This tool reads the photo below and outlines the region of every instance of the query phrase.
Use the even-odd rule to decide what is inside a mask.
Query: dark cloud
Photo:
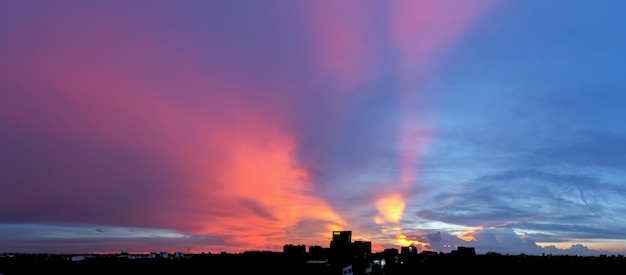
[[[477,251],[483,254],[489,252],[497,252],[503,254],[509,254],[516,255],[522,253],[534,255],[539,255],[543,252],[541,247],[535,244],[534,240],[520,238],[513,230],[506,228],[500,228],[498,229],[488,229],[480,230],[474,233],[475,241],[472,242]]]
[[[620,170],[626,162],[626,154],[620,153],[626,151],[626,136],[622,133],[611,131],[601,131],[589,129],[581,133],[577,139],[567,144],[560,144],[538,149],[534,153],[535,160],[545,164],[562,165],[570,165],[574,167],[601,168],[605,167]]]
[[[438,199],[443,202],[449,201],[452,202],[439,209],[429,208],[418,211],[418,216],[433,217],[432,215],[444,217],[456,217],[467,220],[486,221],[493,220],[497,222],[507,217],[514,221],[525,217],[550,215],[551,218],[566,217],[569,213],[579,219],[583,213],[587,213],[589,218],[611,218],[615,213],[612,205],[605,205],[603,200],[608,197],[614,197],[623,192],[623,187],[603,182],[598,178],[586,175],[568,174],[559,174],[534,170],[505,170],[505,171],[478,177],[454,193],[438,193]]]
[[[154,229],[130,228],[121,228],[107,227],[106,229],[98,228],[94,230],[86,226],[75,225],[69,226],[25,224],[7,225],[0,225],[0,249],[4,252],[49,253],[82,253],[105,252],[122,252],[173,251],[187,251],[188,248],[198,252],[202,250],[208,251],[210,247],[222,247],[227,241],[221,236],[206,234],[184,234],[173,231]]]
[[[123,237],[117,238],[113,237],[105,238],[38,238],[27,240],[3,240],[2,245],[3,250],[8,252],[17,251],[25,253],[89,253],[98,252],[115,253],[132,251],[133,252],[142,252],[151,251],[155,252],[166,251],[172,252],[179,251],[187,252],[187,248],[193,248],[197,251],[199,247],[210,248],[214,246],[223,246],[225,242],[221,237],[206,235],[193,235],[178,238],[172,237],[159,237],[155,236],[141,237]],[[134,251],[140,247],[141,251]]]
[[[573,244],[570,248],[564,249],[560,249],[553,246],[547,246],[543,247],[536,244],[536,240],[531,236],[522,236],[516,233],[510,228],[486,228],[472,232],[473,239],[469,241],[463,240],[451,234],[439,232],[424,232],[419,235],[415,235],[410,239],[418,239],[428,244],[418,246],[421,251],[431,251],[448,253],[460,246],[469,247],[473,247],[478,254],[485,254],[491,252],[514,255],[524,254],[531,255],[568,255],[597,256],[611,253],[604,250],[593,250],[581,244]]]
[[[248,209],[257,215],[266,219],[271,220],[276,220],[276,218],[272,212],[268,209],[261,203],[252,199],[246,198],[240,198],[238,201]]]
[[[166,211],[168,199],[181,194],[170,184],[176,172],[168,163],[136,151],[101,144],[37,136],[14,129],[14,131],[2,131],[1,140],[14,140],[14,142],[0,142],[0,148],[4,153],[0,155],[2,178],[4,184],[0,185],[0,216],[0,221],[17,223],[39,222],[128,224],[134,226],[142,225],[137,222],[144,222],[147,226],[159,224],[158,217],[143,215],[146,205],[156,212]],[[141,220],[135,218],[139,216],[146,218]]]
[[[429,245],[426,246],[427,249],[433,251],[444,251],[443,244],[442,246],[441,239],[441,233],[437,232],[432,234],[427,234],[426,238],[427,238]]]

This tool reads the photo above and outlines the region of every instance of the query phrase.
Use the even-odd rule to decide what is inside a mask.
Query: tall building
[[[332,262],[344,262],[350,259],[352,255],[351,254],[351,246],[352,244],[351,239],[351,235],[352,231],[333,231],[332,234],[333,234],[332,239],[330,243],[329,260]]]
[[[352,231],[332,231],[332,239],[330,243],[329,256],[329,261],[332,267],[336,269],[337,273],[335,274],[342,274],[342,272],[348,272],[343,274],[370,274],[372,269],[371,250],[371,242],[359,240],[352,243]]]
[[[416,246],[412,244],[408,246],[401,247],[401,254],[404,255],[416,255],[418,254],[418,250]]]
[[[334,241],[334,243],[337,243],[345,244],[347,245],[351,243],[351,235],[352,231],[333,231],[333,237],[331,243],[331,247]]]
[[[352,254],[355,256],[359,257],[363,257],[371,255],[372,252],[371,243],[370,241],[354,241],[352,245]]]

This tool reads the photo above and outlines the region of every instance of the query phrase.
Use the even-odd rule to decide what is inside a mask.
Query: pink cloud
[[[281,245],[288,241],[283,230],[303,219],[325,219],[329,225],[346,223],[321,199],[306,193],[309,185],[307,171],[300,168],[292,153],[296,144],[292,137],[281,128],[282,123],[267,115],[256,106],[237,96],[245,86],[198,81],[189,89],[199,89],[206,92],[211,100],[202,105],[204,110],[191,111],[165,98],[157,85],[147,79],[130,79],[122,72],[100,67],[96,70],[77,71],[57,67],[43,72],[50,78],[44,87],[54,90],[54,97],[64,108],[50,113],[49,124],[42,124],[38,117],[20,117],[16,112],[8,116],[21,124],[30,124],[33,129],[43,135],[50,135],[65,139],[91,143],[97,146],[110,146],[154,157],[164,163],[166,168],[171,170],[169,182],[154,186],[135,183],[130,187],[108,182],[106,186],[93,186],[88,182],[65,184],[57,189],[38,185],[46,183],[27,182],[20,196],[25,196],[32,187],[52,193],[34,193],[31,201],[39,201],[42,205],[65,203],[97,208],[97,204],[115,204],[115,201],[92,200],[104,192],[134,192],[140,208],[130,209],[124,214],[105,217],[104,213],[92,218],[66,217],[66,221],[81,223],[103,222],[120,225],[145,226],[177,229],[189,233],[234,234],[232,242],[242,242],[241,247],[251,248]],[[151,195],[143,196],[133,188],[145,188]],[[268,241],[269,236],[283,236],[280,241]],[[68,180],[66,175],[59,175],[58,181]],[[67,188],[81,196],[69,195]],[[44,181],[55,179],[38,179]]]
[[[474,20],[494,5],[497,1],[460,1],[448,0],[440,1],[431,0],[427,1],[395,1],[390,3],[392,26],[390,37],[403,56],[403,68],[406,73],[415,73],[410,71],[420,66],[426,66],[436,58],[437,54],[450,45],[461,33],[464,29],[471,25]]]
[[[314,55],[321,69],[319,80],[336,83],[339,92],[337,96],[352,92],[358,86],[375,76],[379,63],[376,51],[376,44],[370,28],[375,27],[376,21],[371,20],[375,14],[373,2],[351,0],[349,1],[317,1],[307,4],[311,21]]]
[[[58,140],[38,152],[34,152],[22,163],[42,172],[40,176],[12,173],[12,183],[1,196],[3,207],[21,212],[21,217],[12,217],[19,222],[55,222],[77,224],[106,224],[124,226],[166,228],[197,234],[216,234],[227,236],[230,249],[281,247],[287,241],[285,229],[307,219],[323,220],[329,227],[346,224],[325,201],[309,193],[308,172],[300,167],[293,155],[297,142],[286,126],[291,116],[283,101],[290,100],[290,83],[282,79],[259,79],[255,70],[241,70],[238,75],[225,75],[218,66],[204,67],[189,54],[162,41],[160,37],[108,25],[105,30],[88,30],[102,34],[116,34],[111,37],[92,35],[81,27],[66,29],[64,24],[45,27],[52,32],[63,29],[66,34],[93,40],[77,40],[75,45],[51,36],[48,44],[37,44],[39,36],[21,37],[24,41],[14,41],[14,55],[8,59],[17,65],[11,69],[4,67],[4,88],[12,89],[0,112],[2,120],[42,139]],[[124,177],[129,174],[107,175],[103,178],[93,178],[108,171],[117,172],[127,169],[140,174],[136,182]],[[94,155],[79,151],[81,146],[112,148],[116,152],[107,160],[100,150],[89,149]],[[278,100],[258,100],[250,91],[274,97]],[[82,170],[93,169],[92,173],[72,170],[73,165]],[[24,49],[19,46],[27,42],[34,46]],[[38,216],[37,208],[50,208]],[[78,157],[91,159],[80,164]],[[148,159],[131,160],[138,155]],[[138,167],[119,167],[121,163]],[[43,159],[38,165],[32,158]]]

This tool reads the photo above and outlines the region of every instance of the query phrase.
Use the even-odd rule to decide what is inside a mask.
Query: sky
[[[368,0],[170,1],[72,1],[0,1],[0,252],[29,253],[208,252],[281,251],[285,244],[328,247],[333,230],[351,230],[353,240],[372,241],[373,252],[413,245],[420,251],[450,252],[460,246],[474,247],[477,253],[577,255],[626,254],[626,92],[626,39],[623,1]]]

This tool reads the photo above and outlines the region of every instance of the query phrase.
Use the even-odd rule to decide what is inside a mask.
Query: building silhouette
[[[405,255],[414,255],[418,254],[418,250],[416,246],[412,245],[408,245],[410,246],[405,246],[401,247],[401,249],[400,254]]]
[[[352,244],[352,254],[356,257],[367,257],[371,255],[372,253],[372,243],[369,241],[354,241]]]
[[[286,244],[283,248],[283,252],[285,255],[294,256],[300,256],[305,254],[306,252],[306,247],[305,245],[301,245]]]
[[[331,243],[331,248],[316,246],[310,246],[307,254],[304,245],[287,244],[283,248],[283,252],[261,251],[248,251],[241,253],[216,253],[186,254],[181,252],[169,253],[130,253],[124,252],[117,254],[28,254],[0,253],[0,274],[24,275],[49,273],[71,275],[94,274],[125,274],[182,275],[222,273],[229,274],[288,274],[311,275],[327,274],[332,275],[414,275],[430,270],[439,269],[447,273],[475,273],[490,274],[517,273],[528,274],[543,273],[547,270],[558,270],[562,273],[579,273],[584,270],[591,270],[597,274],[607,274],[626,269],[626,258],[622,255],[606,255],[585,257],[576,255],[504,255],[493,252],[478,255],[474,248],[460,246],[449,253],[430,251],[424,251],[413,254],[411,247],[387,248],[380,252],[371,253],[371,243],[367,241],[352,241],[351,231],[335,231]]]
[[[332,239],[330,243],[329,257],[329,261],[334,270],[338,270],[342,272],[348,270],[350,274],[367,274],[371,273],[372,265],[372,261],[371,257],[372,253],[372,245],[370,241],[352,241],[352,231],[332,231]]]
[[[315,246],[310,246],[308,251],[309,255],[312,260],[327,260],[329,257],[329,248],[327,248],[317,245],[313,245]]]

